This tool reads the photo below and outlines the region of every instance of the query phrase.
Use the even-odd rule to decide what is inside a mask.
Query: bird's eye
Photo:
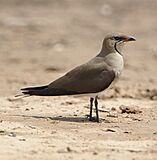
[[[115,35],[114,40],[118,41],[119,39],[120,41],[120,37],[116,36]]]

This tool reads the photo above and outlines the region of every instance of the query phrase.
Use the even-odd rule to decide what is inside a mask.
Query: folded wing
[[[78,94],[95,93],[100,92],[104,90],[109,87],[110,83],[111,84],[115,77],[115,73],[114,72],[110,67],[103,63],[94,63],[87,63],[78,67],[77,67],[62,77],[54,81],[48,85],[47,86],[35,87],[25,88],[21,89],[22,91],[22,93],[30,95],[48,96],[52,96],[71,95]]]

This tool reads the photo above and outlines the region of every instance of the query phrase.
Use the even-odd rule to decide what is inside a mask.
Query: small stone
[[[109,117],[118,118],[118,115],[114,113],[110,113],[106,116]]]
[[[26,108],[25,111],[30,111],[30,109],[28,108]]]
[[[116,109],[117,108],[113,107],[112,106],[111,111],[116,111]]]
[[[70,147],[68,147],[66,148],[68,152],[71,152],[72,151]]]
[[[4,130],[0,130],[0,135],[5,135],[6,132]]]
[[[22,138],[20,139],[18,140],[20,141],[26,141],[26,139]]]
[[[36,127],[34,126],[29,125],[30,128],[32,129],[36,129]]]
[[[98,153],[94,151],[93,154],[94,155],[98,155]]]
[[[113,129],[106,129],[106,132],[117,132]]]
[[[133,117],[130,119],[137,121],[141,121],[141,119]]]
[[[55,72],[61,70],[60,68],[54,66],[50,66],[50,67],[45,68],[45,71],[50,72]]]
[[[132,133],[129,131],[124,131],[124,133],[128,134]]]
[[[34,150],[33,151],[32,149],[31,154],[37,154],[38,152]]]
[[[118,108],[121,110],[121,113],[126,113],[131,114],[129,113],[133,114],[137,114],[142,112],[143,111],[139,110],[137,106],[128,106],[122,105]]]
[[[57,132],[55,131],[51,131],[51,134],[55,134]]]
[[[16,137],[16,134],[12,132],[11,132],[7,135],[11,137]]]

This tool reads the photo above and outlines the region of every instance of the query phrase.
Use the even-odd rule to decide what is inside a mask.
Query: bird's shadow
[[[16,116],[27,118],[28,118],[43,119],[55,121],[60,121],[69,122],[73,122],[82,123],[80,122],[85,123],[98,123],[95,121],[89,121],[89,119],[87,115],[83,117],[72,117],[58,116],[54,117],[46,116],[32,115],[13,115]],[[100,123],[103,122],[107,123],[111,123],[111,122],[105,119],[101,118]],[[96,118],[95,116],[94,118]]]
[[[59,116],[53,117],[49,116],[45,116],[31,115],[13,115],[16,116],[20,116],[25,118],[29,118],[42,119],[53,120],[51,121],[55,120],[53,121],[58,121],[73,122],[90,122],[87,117],[69,117]]]

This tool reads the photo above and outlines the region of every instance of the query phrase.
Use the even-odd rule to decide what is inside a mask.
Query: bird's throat
[[[117,43],[119,42],[116,42],[114,46],[115,50],[121,55],[123,55],[121,53],[117,48]]]

